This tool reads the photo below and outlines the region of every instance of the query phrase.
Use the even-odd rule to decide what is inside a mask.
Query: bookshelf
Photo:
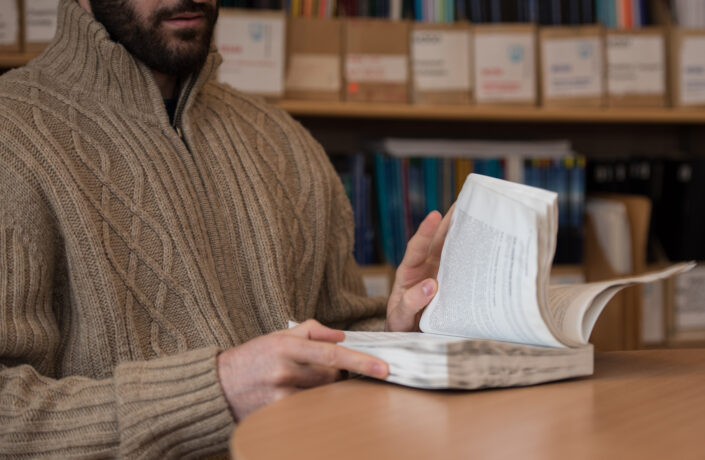
[[[658,155],[664,153],[684,151],[699,157],[705,149],[705,109],[657,108],[597,108],[443,105],[433,105],[316,101],[283,99],[271,101],[299,120],[330,153],[351,153],[361,149],[361,140],[387,137],[466,138],[517,140],[568,139],[576,150],[590,158],[611,157],[627,157],[631,154]],[[605,349],[638,347],[635,330],[637,321],[632,317],[611,322],[605,330],[618,338],[610,336]],[[362,271],[374,288],[384,290],[392,286],[394,270],[390,265],[363,266]],[[0,69],[22,66],[37,55],[37,53],[0,53]],[[705,346],[705,341],[694,338],[665,343],[660,346]],[[584,266],[557,267],[569,277],[584,276]],[[625,345],[623,336],[631,337],[629,345]],[[623,314],[613,308],[614,314]]]
[[[296,117],[358,118],[377,119],[417,120],[490,121],[506,122],[591,123],[629,124],[634,123],[670,124],[705,124],[705,110],[695,110],[664,108],[657,109],[597,108],[500,107],[423,105],[399,104],[285,100],[281,100],[274,103]]]

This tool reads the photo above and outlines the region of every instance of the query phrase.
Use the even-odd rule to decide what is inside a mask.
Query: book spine
[[[579,0],[569,0],[567,3],[567,11],[568,21],[570,25],[576,25],[580,24],[580,4]]]
[[[484,16],[483,5],[482,0],[470,0],[470,18],[473,23],[480,23],[484,22]]]
[[[402,241],[405,241],[409,239],[413,231],[412,212],[410,198],[411,190],[409,172],[409,158],[400,158],[401,172],[401,199],[403,214],[402,213],[403,233]]]
[[[389,164],[391,160],[380,154],[375,154],[374,163],[375,178],[377,187],[377,200],[379,213],[380,235],[384,257],[387,263],[394,263],[394,251],[392,241],[392,231],[391,194],[391,187],[388,181],[390,168]]]
[[[434,158],[424,158],[423,160],[424,182],[426,194],[425,195],[425,202],[426,206],[424,214],[428,214],[430,212],[439,208],[438,204],[437,189],[438,191],[437,176],[438,175],[437,168],[437,160]]]
[[[490,0],[490,21],[494,23],[498,23],[502,21],[500,0]]]

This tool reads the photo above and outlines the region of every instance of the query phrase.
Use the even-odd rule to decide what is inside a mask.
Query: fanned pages
[[[593,374],[593,351],[588,339],[598,317],[610,299],[621,289],[631,284],[655,281],[689,270],[695,263],[681,263],[655,273],[596,283],[548,286],[548,281],[556,244],[558,214],[556,193],[479,175],[470,174],[457,200],[442,253],[438,277],[439,291],[421,316],[420,327],[423,333],[370,333],[348,332],[342,345],[385,359],[390,365],[389,381],[419,388],[454,388],[467,389],[524,385]]]

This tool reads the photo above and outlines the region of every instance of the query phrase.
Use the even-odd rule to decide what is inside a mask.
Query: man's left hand
[[[385,330],[390,331],[418,331],[421,314],[423,310],[430,302],[438,290],[437,276],[441,254],[454,206],[453,205],[444,218],[437,210],[432,212],[423,220],[414,236],[408,242],[406,251],[402,261],[396,272],[395,280],[388,303]]]

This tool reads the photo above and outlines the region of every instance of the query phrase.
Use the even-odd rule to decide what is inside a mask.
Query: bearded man
[[[437,213],[430,214],[409,244],[389,299],[366,298],[352,255],[352,213],[341,185],[323,150],[301,126],[282,111],[212,80],[221,58],[210,44],[218,10],[214,0],[61,0],[56,38],[37,59],[0,77],[0,440],[0,456],[167,458],[194,458],[223,452],[235,424],[255,409],[294,392],[340,379],[342,369],[382,378],[389,372],[384,361],[336,345],[345,335],[334,328],[371,327],[385,320],[388,331],[416,330],[419,313],[435,294],[437,265],[448,222]],[[287,331],[288,320],[304,323]]]

